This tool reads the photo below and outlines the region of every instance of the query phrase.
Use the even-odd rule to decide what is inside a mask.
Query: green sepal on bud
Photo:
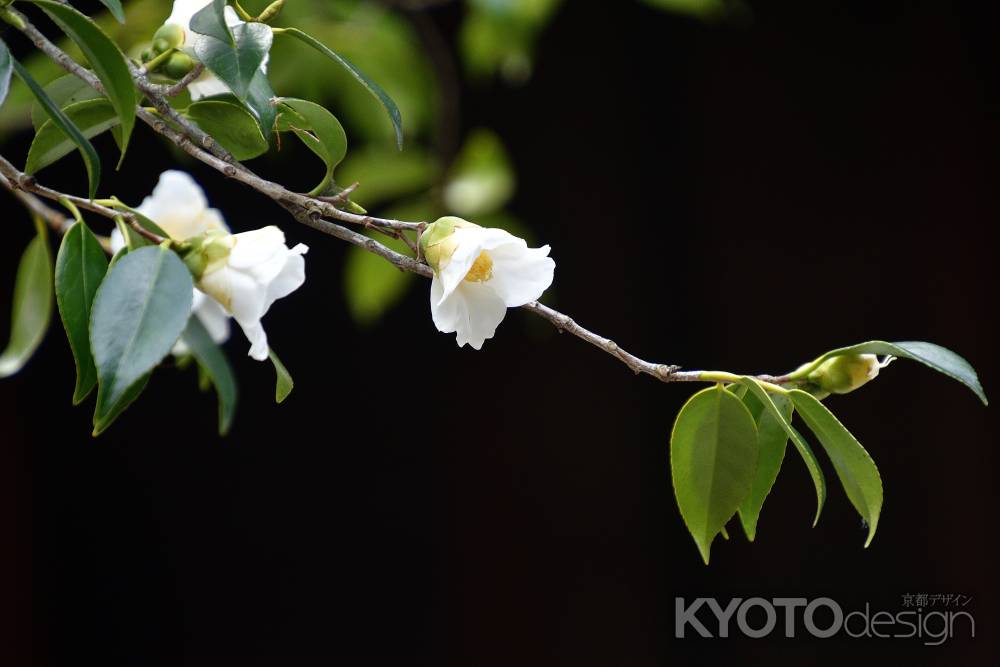
[[[477,227],[475,224],[454,216],[445,216],[429,225],[422,234],[419,241],[422,253],[427,263],[437,273],[451,257],[458,244],[451,238],[456,228],[467,227]]]
[[[153,49],[155,54],[163,53],[172,48],[179,48],[185,43],[185,31],[181,26],[174,24],[167,24],[162,26],[154,33],[153,40]]]
[[[195,61],[185,53],[181,52],[174,52],[163,65],[158,68],[158,73],[173,79],[181,79],[193,70],[195,66]]]
[[[232,235],[222,230],[214,230],[186,240],[176,246],[176,250],[192,274],[197,283],[205,274],[214,270],[225,263],[232,249],[234,243]]]
[[[877,376],[882,365],[875,354],[843,354],[831,358],[825,361],[807,375],[806,379],[821,391],[815,393],[824,395],[833,394],[846,394],[859,388],[873,379]]]

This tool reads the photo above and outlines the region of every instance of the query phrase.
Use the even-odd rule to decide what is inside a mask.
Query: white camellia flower
[[[303,256],[309,248],[301,243],[290,249],[285,244],[284,234],[278,227],[269,226],[257,230],[231,235],[220,233],[210,234],[206,241],[207,256],[211,258],[197,282],[198,287],[217,301],[236,319],[251,343],[249,356],[260,361],[267,359],[269,350],[266,335],[261,320],[275,301],[288,295],[302,285],[305,279],[305,264]]]
[[[212,231],[229,233],[229,229],[219,211],[209,207],[204,192],[191,176],[184,172],[172,170],[162,173],[152,194],[144,199],[137,211],[154,222],[174,240],[182,241]],[[199,319],[216,343],[226,342],[230,334],[229,316],[221,305],[195,288],[192,311]],[[117,229],[111,233],[110,243],[113,254],[125,246],[125,240]],[[178,341],[173,350],[174,355],[186,355],[188,350],[183,341]]]
[[[194,32],[190,28],[191,19],[199,11],[210,4],[212,0],[175,0],[170,16],[166,20],[164,25],[176,25],[184,31],[184,39],[180,48],[191,57],[197,59],[194,46],[196,41],[205,37]],[[212,73],[207,70],[187,86],[193,102],[206,97],[230,93],[230,89]],[[227,25],[231,28],[245,23],[238,16],[233,8],[227,5],[225,9],[225,18]],[[266,74],[269,55],[264,58],[260,67],[261,71]]]
[[[529,248],[524,240],[498,228],[484,228],[458,218],[446,217],[429,226],[421,237],[421,246],[429,264],[434,270],[430,293],[432,319],[438,330],[444,333],[455,332],[458,346],[468,344],[478,351],[487,339],[492,338],[508,307],[516,307],[537,300],[553,281],[555,262],[549,256],[550,247]]]

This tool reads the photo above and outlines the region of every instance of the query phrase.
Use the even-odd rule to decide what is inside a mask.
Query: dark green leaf
[[[0,107],[6,99],[9,89],[9,85],[13,71],[12,58],[6,44],[0,39]]]
[[[0,355],[0,378],[11,376],[23,367],[43,340],[50,320],[53,296],[53,271],[51,255],[44,225],[36,220],[37,235],[28,245],[19,262],[15,281],[11,322],[11,333],[7,347]]]
[[[235,46],[215,38],[209,37],[195,42],[195,51],[198,59],[228,87],[241,100],[246,100],[251,85],[270,49],[273,39],[273,33],[269,26],[259,23],[247,23],[235,26],[232,30],[236,42]]]
[[[225,355],[221,349],[213,340],[197,316],[190,318],[182,338],[197,361],[201,370],[216,388],[218,400],[219,428],[219,435],[227,434],[232,424],[237,401],[237,385],[233,372]]]
[[[276,374],[276,384],[275,399],[278,404],[282,403],[289,395],[292,391],[294,387],[294,382],[290,374],[273,350],[269,350],[269,357],[274,367]]]
[[[104,98],[101,94],[84,81],[74,75],[70,74],[55,79],[44,87],[46,93],[56,106],[64,110],[70,105],[87,100]],[[43,107],[36,100],[31,107],[31,122],[36,132],[49,120],[49,116]]]
[[[52,120],[48,120],[41,126],[32,142],[25,167],[26,173],[34,173],[54,163],[74,150],[76,143]],[[83,101],[69,105],[63,111],[68,119],[75,125],[86,139],[90,139],[120,124],[119,118],[111,104],[104,98]]]
[[[277,111],[273,101],[275,94],[265,73],[259,70],[251,82],[245,102],[246,106],[255,116],[266,139],[269,141],[274,128]]]
[[[105,7],[109,10],[119,23],[125,24],[125,17],[122,5],[120,0],[100,0]]]
[[[88,176],[89,188],[89,198],[94,198],[100,180],[101,166],[99,156],[91,143],[47,95],[42,88],[18,62],[14,59],[13,64],[16,73],[25,83],[48,114],[50,118],[73,142],[79,150],[84,162]]]
[[[975,393],[986,406],[988,400],[973,367],[964,358],[948,349],[932,343],[919,341],[897,342],[891,343],[883,341],[870,341],[856,345],[830,351],[801,369],[797,370],[793,375],[804,377],[826,360],[835,356],[847,354],[879,354],[914,360],[922,363],[965,385]]]
[[[207,5],[192,16],[190,23],[190,29],[194,32],[211,37],[231,46],[235,44],[234,38],[226,21],[225,10],[228,0],[212,0],[211,4]]]
[[[55,291],[59,312],[74,356],[77,372],[73,403],[78,404],[86,397],[97,383],[97,373],[90,346],[89,331],[91,309],[96,292],[108,269],[108,261],[101,245],[88,227],[83,222],[76,222],[64,235],[57,257],[55,271]]]
[[[243,161],[251,159],[267,152],[269,146],[254,116],[244,106],[235,104],[225,100],[206,100],[192,103],[186,111],[186,115],[202,129],[214,138],[238,160]]]
[[[807,442],[791,424],[790,419],[785,419],[784,414],[777,406],[765,389],[753,377],[742,377],[741,382],[748,388],[748,394],[752,393],[762,405],[771,415],[773,419],[778,420],[793,443],[801,456],[809,472],[814,484],[817,500],[817,507],[813,523],[814,528],[818,521],[826,498],[826,488],[825,479],[817,459]]]
[[[751,490],[758,453],[756,426],[747,408],[739,398],[718,385],[696,393],[682,408],[675,421],[670,440],[670,459],[674,490],[682,516],[699,549],[706,564],[708,564],[711,544]]]
[[[790,400],[780,395],[771,397],[780,415],[774,415],[771,410],[765,408],[754,394],[749,394],[744,400],[753,402],[757,409],[749,408],[756,420],[758,433],[759,455],[751,491],[739,506],[739,517],[745,533],[751,542],[755,539],[756,529],[763,503],[769,494],[779,473],[785,453],[788,436],[784,425],[791,420],[793,409]]]
[[[883,488],[878,470],[867,451],[828,409],[816,397],[800,390],[790,390],[789,395],[795,408],[823,446],[832,462],[849,499],[869,527],[865,548],[869,545],[876,531],[883,501]]]
[[[137,95],[125,57],[114,42],[92,21],[85,15],[66,5],[50,0],[30,0],[42,8],[64,33],[76,43],[104,86],[107,96],[121,121],[122,133],[122,142],[121,153],[123,160],[135,122]]]
[[[193,284],[189,271],[176,254],[162,247],[144,247],[130,252],[114,265],[98,290],[93,306],[90,328],[90,340],[98,374],[99,389],[94,418],[95,432],[112,418],[132,387],[146,376],[169,352],[185,328],[191,311]]]
[[[344,68],[375,97],[387,112],[394,128],[398,148],[402,150],[403,140],[403,132],[401,115],[395,103],[381,87],[362,73],[357,67],[312,36],[295,28],[285,28],[278,34],[286,34],[300,40],[329,58]]]
[[[290,109],[294,114],[289,122],[292,130],[326,165],[326,171],[323,181],[310,194],[320,194],[326,191],[333,182],[333,171],[347,153],[347,138],[342,126],[335,116],[323,107],[310,101],[291,98],[281,98],[282,109]],[[306,127],[299,127],[294,123],[306,123]]]

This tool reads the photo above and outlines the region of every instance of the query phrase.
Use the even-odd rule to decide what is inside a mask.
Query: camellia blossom
[[[199,11],[210,4],[211,0],[175,0],[170,16],[166,20],[164,25],[176,25],[184,31],[184,40],[179,48],[193,58],[197,59],[194,46],[197,40],[207,38],[189,29],[192,17]],[[202,98],[231,93],[230,89],[217,77],[207,70],[187,86],[193,102]],[[232,28],[245,23],[238,16],[233,8],[227,5],[225,9],[225,19],[228,26]],[[260,72],[267,73],[268,55],[264,59],[260,67]]]
[[[456,332],[456,342],[460,347],[467,344],[479,351],[487,338],[491,339],[509,307],[516,307],[537,300],[553,281],[555,262],[549,257],[550,247],[529,248],[524,240],[498,228],[484,228],[458,218],[446,217],[429,226],[421,237],[421,246],[429,264],[434,270],[430,293],[431,315],[436,328],[443,333]]]

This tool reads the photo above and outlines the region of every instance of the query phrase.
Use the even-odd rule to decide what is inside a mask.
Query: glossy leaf
[[[89,192],[89,198],[94,198],[100,180],[101,166],[99,156],[91,143],[47,95],[42,88],[15,59],[12,64],[18,76],[28,87],[50,117],[51,121],[67,135],[77,147],[83,159],[88,176]]]
[[[190,29],[194,32],[211,37],[231,46],[235,45],[234,37],[226,21],[225,10],[228,0],[213,0],[193,15],[190,21]]]
[[[268,151],[269,145],[254,116],[243,106],[224,100],[212,100],[198,101],[190,105],[184,114],[195,122],[199,127],[214,138],[238,160],[243,161],[257,157]]]
[[[123,8],[120,0],[100,0],[103,5],[109,10],[119,23],[125,24],[125,17]]]
[[[396,104],[380,86],[370,79],[349,61],[332,50],[312,36],[296,28],[287,28],[282,30],[280,34],[292,36],[315,49],[344,68],[363,86],[376,98],[388,114],[395,132],[398,148],[402,150],[403,140],[403,132],[401,115]]]
[[[277,113],[274,101],[275,95],[267,76],[263,71],[259,70],[251,82],[246,99],[242,101],[255,117],[265,138],[269,141],[274,128]]]
[[[90,340],[98,373],[99,387],[94,419],[95,433],[100,432],[126,405],[121,403],[131,395],[130,390],[149,373],[167,355],[186,327],[192,304],[193,282],[189,271],[176,254],[164,248],[150,246],[131,251],[115,264],[99,288],[93,305],[90,328]]]
[[[216,388],[218,403],[219,435],[226,435],[232,425],[237,401],[237,384],[231,367],[222,349],[213,340],[198,317],[190,317],[182,338],[197,361],[201,370]]]
[[[224,83],[241,100],[246,100],[251,85],[270,49],[273,41],[273,33],[269,26],[259,23],[245,23],[232,28],[235,45],[210,37],[197,40],[194,45],[196,55],[201,62]]]
[[[52,164],[73,151],[76,146],[75,141],[63,131],[59,125],[50,120],[45,122],[37,132],[29,150],[25,168],[26,173],[35,173]],[[62,110],[66,116],[79,130],[87,140],[120,125],[120,120],[112,106],[104,97],[84,101],[69,105]]]
[[[817,500],[817,506],[813,526],[817,525],[826,497],[826,483],[818,461],[809,444],[792,425],[790,419],[785,419],[784,412],[778,409],[770,394],[752,377],[744,377],[740,380],[747,388],[748,394],[752,393],[773,418],[778,421],[792,441],[803,460],[813,481]]]
[[[52,0],[29,0],[41,7],[66,35],[76,43],[105,89],[106,94],[121,121],[122,133],[121,155],[123,160],[135,122],[137,94],[125,57],[115,43],[89,18],[71,7]]]
[[[93,301],[99,287],[108,269],[108,260],[102,247],[87,225],[78,221],[64,235],[56,260],[55,273],[55,293],[59,311],[73,354],[77,372],[72,403],[77,404],[83,401],[97,383],[97,373],[90,346],[89,331],[90,318]]]
[[[756,426],[748,409],[739,398],[718,385],[697,393],[683,406],[674,423],[670,443],[670,460],[674,490],[682,516],[707,565],[711,544],[751,490],[758,453]]]
[[[0,378],[8,377],[19,371],[28,361],[43,339],[47,330],[51,315],[53,295],[53,269],[46,231],[43,223],[36,221],[37,233],[25,250],[18,265],[14,287],[10,337],[6,348],[0,355]]]
[[[785,453],[788,436],[784,425],[791,420],[793,408],[789,399],[779,395],[771,397],[780,414],[776,415],[764,406],[753,393],[744,398],[745,402],[752,400],[757,409],[750,408],[757,424],[759,451],[758,461],[751,490],[740,506],[739,511],[740,522],[748,539],[752,542],[755,538],[758,520],[764,502],[771,490],[780,471]]]
[[[896,342],[892,343],[883,341],[870,341],[864,343],[827,352],[804,368],[796,371],[794,375],[803,377],[816,368],[824,361],[832,357],[845,354],[873,354],[890,355],[900,358],[915,360],[954,379],[971,389],[984,404],[988,406],[988,400],[973,367],[964,358],[948,349],[932,343],[919,341]]]
[[[310,101],[291,98],[281,98],[281,107],[289,109],[293,112],[292,120],[288,120],[290,128],[326,165],[326,173],[322,182],[310,194],[323,194],[332,185],[334,169],[343,159],[347,151],[347,138],[342,126],[335,116],[323,107]],[[299,127],[304,122],[307,127]]]
[[[9,86],[13,71],[13,61],[9,50],[3,40],[0,40],[0,106],[5,101],[9,90]]]
[[[276,374],[276,382],[275,399],[278,404],[282,403],[290,394],[294,387],[294,382],[290,374],[273,350],[269,350],[269,357],[274,367]]]
[[[869,545],[876,531],[883,501],[883,488],[878,470],[867,451],[828,409],[814,396],[800,390],[792,390],[788,393],[797,411],[821,443],[831,460],[849,499],[867,524],[869,529],[865,547]]]
[[[87,100],[104,98],[101,94],[81,79],[71,74],[57,78],[44,86],[44,91],[59,109],[64,109],[73,104]],[[31,119],[32,125],[36,132],[49,120],[49,116],[43,107],[36,100],[31,106]]]

